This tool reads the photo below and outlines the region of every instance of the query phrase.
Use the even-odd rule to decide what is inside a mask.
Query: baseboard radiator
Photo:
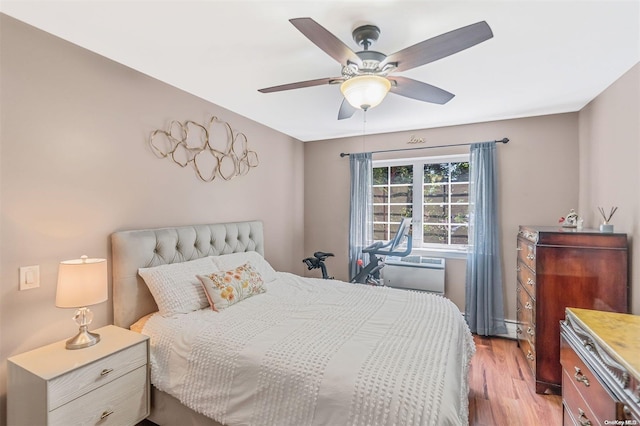
[[[382,274],[384,285],[391,287],[444,294],[445,288],[445,259],[410,255],[401,258],[389,256],[385,259],[385,266],[382,270]]]

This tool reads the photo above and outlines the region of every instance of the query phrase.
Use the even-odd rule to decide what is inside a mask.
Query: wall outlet
[[[32,266],[20,267],[19,290],[25,290],[37,288],[40,286],[39,265],[34,265]]]

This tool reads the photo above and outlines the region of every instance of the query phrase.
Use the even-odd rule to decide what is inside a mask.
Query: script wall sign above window
[[[214,116],[209,120],[208,124],[203,125],[190,120],[182,122],[173,119],[166,130],[159,129],[152,132],[149,140],[150,146],[155,155],[161,158],[168,158],[181,167],[185,167],[191,164],[197,175],[202,181],[211,182],[218,176],[225,180],[229,180],[234,177],[247,174],[251,168],[257,167],[259,163],[257,153],[248,149],[248,142],[246,136],[242,133],[233,131],[230,125]]]

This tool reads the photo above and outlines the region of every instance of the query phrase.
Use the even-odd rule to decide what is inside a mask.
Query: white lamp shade
[[[84,307],[100,303],[106,301],[108,297],[107,270],[107,264],[106,259],[91,259],[84,256],[80,259],[62,261],[59,266],[58,278],[56,296],[56,306],[62,308],[75,308]]]
[[[384,77],[373,75],[364,75],[351,78],[343,82],[340,88],[342,93],[347,100],[353,107],[365,110],[372,108],[380,104],[390,89],[391,85],[390,81]]]

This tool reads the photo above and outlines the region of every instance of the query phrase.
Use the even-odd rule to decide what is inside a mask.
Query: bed
[[[446,298],[432,294],[303,277],[273,270],[264,257],[263,224],[259,221],[120,231],[112,234],[114,322],[118,326],[135,329],[151,337],[151,357],[152,407],[149,419],[160,425],[410,425],[468,425],[468,370],[475,348],[467,326],[457,307]],[[260,284],[255,293],[215,312],[208,304],[219,305],[220,292],[210,299],[206,277],[227,276],[245,268]],[[161,294],[152,282],[160,271],[172,270],[171,274],[198,274],[201,285]],[[177,299],[178,313],[165,311]],[[211,262],[211,271],[200,274]]]

